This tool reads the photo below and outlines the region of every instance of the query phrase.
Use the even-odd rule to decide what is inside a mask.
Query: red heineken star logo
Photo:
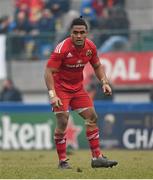
[[[67,141],[67,147],[69,144],[72,148],[77,149],[79,148],[78,141],[78,136],[80,133],[82,129],[82,127],[74,124],[73,119],[73,117],[71,116],[69,116],[69,120],[67,128],[67,132],[66,137],[67,139],[66,143]]]

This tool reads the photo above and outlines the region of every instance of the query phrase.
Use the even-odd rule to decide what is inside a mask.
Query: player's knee
[[[96,122],[94,123],[97,123],[98,117],[96,113],[93,113],[91,117],[92,120]]]
[[[67,127],[68,121],[67,119],[60,119],[59,121],[58,119],[57,128],[61,130],[59,131],[63,131],[64,132],[65,131]]]
[[[68,116],[64,114],[62,116],[58,116],[57,119],[57,127],[60,131],[64,132],[66,130],[68,122]]]
[[[96,114],[93,115],[89,118],[85,120],[85,125],[88,126],[96,126],[97,122],[97,118],[98,119]]]

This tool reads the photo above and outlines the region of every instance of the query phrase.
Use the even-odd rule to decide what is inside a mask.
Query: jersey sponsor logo
[[[71,68],[78,68],[83,67],[87,64],[66,64],[66,67]]]
[[[92,51],[91,50],[87,50],[86,52],[86,56],[91,57],[92,55]]]
[[[67,58],[70,58],[74,56],[69,52],[67,56]]]
[[[78,60],[77,63],[78,64],[82,63],[82,60]]]
[[[78,64],[66,64],[66,67],[72,68],[76,68],[83,67],[87,64],[81,63],[84,61],[80,59],[79,60],[78,59],[76,63]]]

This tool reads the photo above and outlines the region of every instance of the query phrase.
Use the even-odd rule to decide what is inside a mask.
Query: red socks
[[[86,133],[87,138],[89,142],[89,144],[92,154],[92,156],[97,158],[102,156],[100,148],[99,137],[99,129],[97,128],[95,129],[91,131],[92,130],[87,130]],[[59,160],[66,160],[66,139],[65,137],[66,133],[62,134],[63,133],[57,133],[55,130],[54,138],[56,146],[57,153],[59,158]]]
[[[65,134],[67,133],[61,134],[63,133],[57,133],[55,130],[54,137],[55,142],[57,153],[60,161],[61,160],[66,160],[66,141]]]
[[[88,138],[90,148],[92,153],[92,156],[97,158],[102,156],[100,148],[99,137],[99,129],[97,128],[95,129],[91,131],[92,130],[87,130],[86,132],[87,140]]]

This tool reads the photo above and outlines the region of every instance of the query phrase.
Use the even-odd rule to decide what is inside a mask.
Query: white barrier
[[[4,35],[0,35],[0,79],[5,79],[7,75],[6,66],[6,53],[5,55],[6,51],[6,36]]]

